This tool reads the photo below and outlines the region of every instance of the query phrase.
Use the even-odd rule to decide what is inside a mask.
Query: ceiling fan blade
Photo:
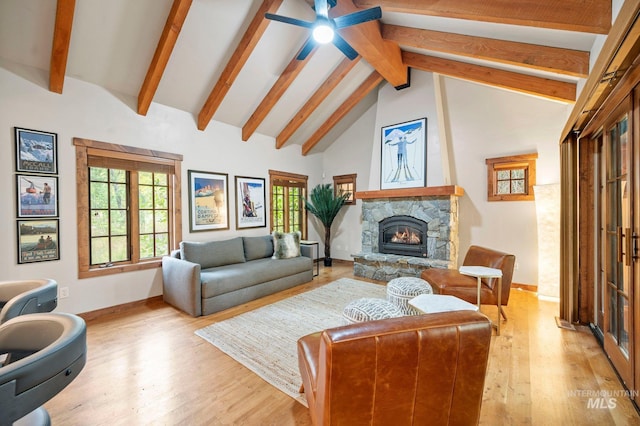
[[[265,18],[272,20],[278,21],[294,25],[307,28],[313,28],[313,23],[297,19],[269,13],[265,13]]]
[[[333,19],[336,28],[342,28],[374,20],[379,20],[382,16],[381,8],[379,7],[372,8],[360,11],[337,17]]]
[[[328,7],[327,0],[315,0],[314,4],[316,4],[314,8],[317,15],[326,18],[328,18]]]
[[[312,37],[309,37],[309,38],[303,46],[298,55],[296,58],[298,60],[304,60],[309,54],[316,46],[316,44]]]
[[[357,51],[354,50],[337,32],[334,36],[333,43],[337,48],[343,52],[343,54],[351,60],[355,59],[358,55]]]

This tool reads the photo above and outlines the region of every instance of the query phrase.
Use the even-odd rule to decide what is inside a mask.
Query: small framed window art
[[[345,175],[339,175],[333,177],[334,185],[334,191],[336,196],[339,196],[345,193],[349,193],[349,197],[346,199],[345,204],[355,204],[356,180],[358,174],[347,174]]]
[[[529,154],[486,159],[487,168],[488,196],[488,201],[521,201],[534,200],[534,195],[533,188],[536,183],[536,165],[537,153]]]

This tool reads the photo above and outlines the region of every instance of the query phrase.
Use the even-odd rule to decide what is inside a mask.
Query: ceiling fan
[[[307,28],[312,29],[313,37],[306,42],[296,59],[301,60],[305,59],[315,46],[315,43],[325,44],[331,42],[351,60],[356,58],[358,54],[335,30],[382,18],[380,6],[364,10],[333,18],[328,16],[328,10],[336,5],[337,0],[314,0],[314,9],[316,13],[316,19],[312,22],[302,20],[269,13],[265,13],[265,18]]]

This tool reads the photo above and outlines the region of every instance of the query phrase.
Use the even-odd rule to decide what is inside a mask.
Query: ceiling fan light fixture
[[[313,32],[313,37],[315,41],[321,44],[326,44],[332,42],[334,36],[334,32],[333,28],[329,25],[325,23],[320,23],[314,27]]]

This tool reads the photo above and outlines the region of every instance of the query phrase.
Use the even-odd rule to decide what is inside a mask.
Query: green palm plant
[[[309,195],[309,199],[305,201],[305,206],[308,211],[318,218],[325,228],[324,251],[325,255],[324,266],[331,266],[331,227],[335,218],[349,196],[349,193],[344,193],[336,197],[333,189],[330,184],[319,184],[312,189]]]

